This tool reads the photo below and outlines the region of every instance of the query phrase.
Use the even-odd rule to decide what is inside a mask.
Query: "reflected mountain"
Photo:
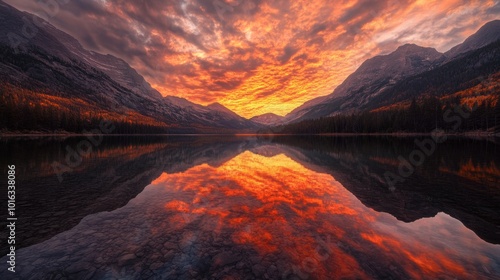
[[[406,158],[418,147],[414,144],[415,140],[411,138],[342,137],[338,138],[322,137],[277,137],[274,142],[293,146],[296,152],[286,152],[290,157],[313,170],[330,174],[367,206],[377,211],[389,213],[401,221],[410,222],[426,217],[433,217],[440,212],[446,213],[462,222],[487,242],[500,244],[500,175],[500,143],[493,141],[477,141],[457,138],[438,145],[436,150],[414,173],[403,182],[396,184],[393,192],[387,183],[384,174],[389,171],[398,174],[399,156]],[[302,152],[300,157],[294,156],[298,150]]]
[[[83,279],[110,279],[126,277],[148,279],[329,279],[333,276],[361,279],[451,279],[458,278],[493,279],[500,274],[500,248],[498,235],[499,217],[499,145],[493,141],[450,139],[439,147],[414,174],[392,189],[385,183],[384,172],[398,170],[398,156],[408,156],[415,148],[413,138],[342,137],[279,137],[269,138],[245,137],[106,137],[103,142],[72,171],[65,174],[61,183],[51,164],[55,161],[65,163],[66,147],[76,147],[82,138],[54,139],[4,139],[0,146],[3,152],[2,165],[15,163],[18,171],[18,192],[19,224],[17,235],[20,279],[64,278]]]
[[[67,154],[66,147],[76,149],[79,142],[87,139],[78,137],[49,139],[36,137],[31,139],[19,138],[5,138],[0,144],[1,153],[6,156],[0,159],[4,174],[7,174],[6,165],[16,164],[17,178],[17,188],[18,226],[16,236],[20,241],[17,248],[23,248],[40,242],[77,225],[84,216],[104,211],[111,211],[125,205],[163,172],[175,173],[184,171],[191,167],[205,163],[216,166],[233,157],[255,143],[235,138],[206,137],[202,138],[188,137],[106,137],[102,143],[88,156],[83,158],[82,163],[71,171],[63,174],[61,183],[53,166],[54,161],[66,165],[65,158]],[[8,244],[2,243],[0,252],[6,255]],[[7,202],[2,196],[1,201],[3,207],[7,210]],[[6,239],[7,231],[1,231],[0,239]],[[8,217],[3,212],[0,218],[4,220]]]

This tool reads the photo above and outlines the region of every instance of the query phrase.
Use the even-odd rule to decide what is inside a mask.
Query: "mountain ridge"
[[[459,55],[469,51],[483,47],[495,41],[500,40],[500,20],[494,20],[485,24],[477,31],[472,35],[467,38],[464,42],[454,47],[445,53],[446,57],[451,59]]]
[[[407,79],[431,71],[457,59],[470,52],[493,43],[500,38],[500,21],[496,20],[487,23],[462,43],[456,46],[446,53],[441,53],[432,48],[426,48],[411,44],[399,46],[395,51],[389,54],[376,56],[367,60],[329,95],[319,97],[311,100],[298,107],[285,116],[283,124],[298,122],[302,120],[324,117],[340,114],[347,114],[360,112],[367,108],[375,109],[374,100],[380,100],[379,95],[389,98],[384,92],[391,92],[391,88]],[[480,46],[475,50],[473,46]],[[400,61],[394,65],[393,61]],[[460,50],[469,50],[464,53]]]
[[[133,68],[124,60],[109,54],[105,55],[85,49],[75,38],[34,15],[17,10],[1,1],[0,14],[2,18],[0,25],[0,70],[2,82],[28,89],[44,89],[45,93],[70,99],[75,98],[85,100],[86,104],[81,110],[98,109],[101,115],[112,114],[126,118],[134,115],[133,123],[142,122],[141,118],[156,125],[163,124],[174,131],[186,132],[235,131],[255,131],[266,126],[344,114],[360,113],[364,110],[373,110],[403,101],[399,96],[414,97],[429,93],[429,89],[416,93],[408,93],[404,87],[405,82],[415,84],[415,88],[422,88],[422,85],[414,81],[415,77],[423,77],[429,82],[433,79],[425,74],[457,60],[500,39],[500,19],[487,23],[462,43],[443,53],[429,47],[423,47],[413,44],[405,44],[388,54],[375,56],[363,62],[357,70],[347,77],[331,94],[309,100],[283,117],[270,113],[254,117],[249,120],[240,116],[217,102],[206,106],[194,103],[184,98],[169,96],[163,96],[155,89]],[[472,70],[481,68],[481,75],[488,75],[492,70],[484,69],[484,65],[488,64],[488,57],[477,56],[479,60],[472,66],[473,61],[466,61],[468,74],[464,76],[457,73],[452,76],[459,84],[478,84]],[[40,26],[30,40],[21,40],[22,44],[13,46],[11,34],[22,34],[23,19],[26,15],[36,19]],[[494,50],[488,50],[492,53],[483,55],[495,56]],[[448,86],[453,89],[462,89],[463,87]],[[433,81],[435,87],[444,88]],[[397,93],[395,89],[403,90]],[[462,80],[454,78],[460,76]]]
[[[379,55],[366,60],[361,64],[359,68],[345,79],[331,94],[311,100],[285,116],[285,122],[292,122],[298,119],[302,119],[307,113],[308,109],[317,105],[339,98],[356,95],[363,97],[375,94],[385,87],[390,86],[403,79],[409,76],[424,72],[429,70],[436,66],[436,62],[442,59],[443,55],[433,48],[425,47],[421,47],[414,44],[407,44],[398,47],[395,51],[385,55]],[[369,102],[366,98],[360,102]]]
[[[191,106],[183,106],[169,98],[165,98],[156,90],[134,69],[122,59],[109,54],[106,55],[84,49],[76,39],[40,18],[27,12],[22,12],[2,2],[0,9],[0,49],[2,49],[0,64],[3,83],[15,85],[20,88],[35,89],[49,89],[49,95],[63,95],[70,103],[73,98],[85,100],[85,107],[81,108],[83,111],[99,109],[98,115],[114,114],[115,118],[135,116],[130,122],[147,124],[153,118],[156,126],[162,124],[172,132],[203,132],[218,131],[225,132],[256,129],[260,126],[234,113],[229,114],[187,101]],[[23,21],[25,17],[35,20],[40,24],[32,37],[28,39],[21,38],[22,45],[13,45],[12,37],[23,35]],[[31,94],[31,99],[37,98]]]
[[[273,113],[267,113],[265,114],[264,114],[252,117],[250,120],[254,122],[270,126],[273,125],[278,124],[283,121],[284,117],[282,116],[277,115]]]

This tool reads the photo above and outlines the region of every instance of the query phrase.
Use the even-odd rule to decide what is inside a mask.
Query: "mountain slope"
[[[427,95],[451,95],[459,91],[476,86],[480,81],[499,71],[497,65],[499,65],[496,43],[500,37],[500,21],[494,21],[484,25],[477,33],[471,36],[462,44],[452,49],[444,55],[431,48],[424,48],[413,45],[405,45],[400,47],[394,52],[388,55],[375,57],[366,61],[352,74],[330,95],[311,100],[293,111],[285,117],[285,123],[289,123],[341,114],[355,113],[367,110],[372,110],[386,106],[390,106],[402,101]]]
[[[285,116],[285,122],[291,122],[303,119],[325,116],[335,113],[355,111],[358,106],[366,104],[379,93],[385,89],[392,86],[399,81],[407,77],[427,71],[434,68],[439,62],[443,55],[434,49],[421,47],[412,44],[408,44],[398,48],[397,50],[387,55],[377,56],[366,61],[340,85],[335,89],[333,93],[327,96],[314,99],[293,111],[289,114]],[[334,103],[340,99],[344,100],[340,107],[332,108],[324,108],[326,104]],[[349,97],[349,99],[343,99],[341,98]]]
[[[269,113],[265,114],[253,117],[250,119],[251,121],[265,125],[269,125],[269,126],[278,124],[282,122],[284,118],[284,117],[277,115],[273,113]]]
[[[51,104],[62,108],[73,100],[82,100],[80,111],[95,111],[100,115],[113,115],[114,119],[123,118],[129,122],[160,125],[166,127],[172,132],[229,132],[237,130],[256,129],[258,125],[235,114],[222,113],[218,110],[186,101],[192,105],[191,109],[170,98],[164,98],[131,67],[124,61],[111,55],[104,55],[84,49],[77,40],[34,15],[19,11],[1,1],[0,10],[0,71],[2,84],[11,85],[16,88],[42,91],[50,96],[57,96],[65,99],[63,103]],[[23,18],[34,19],[39,23],[36,32],[25,38]],[[39,98],[29,97],[34,100]]]
[[[476,50],[470,51],[460,56],[456,59],[442,65],[432,70],[406,79],[395,85],[394,87],[383,92],[370,103],[361,108],[372,110],[414,98],[429,96],[435,96],[442,99],[449,99],[457,93],[470,89],[482,84],[487,85],[486,81],[490,78],[495,79],[500,72],[500,40]],[[498,94],[498,88],[491,88],[491,90],[487,90],[482,93],[475,88],[473,96]],[[457,96],[452,98],[460,100],[462,97]],[[469,98],[469,96],[462,96],[464,98]]]
[[[150,84],[146,82],[144,78],[140,75],[122,59],[109,55],[105,55],[84,49],[78,41],[68,34],[56,28],[47,22],[44,22],[43,29],[45,31],[53,36],[66,47],[69,52],[75,57],[103,72],[109,76],[115,81],[124,87],[130,89],[135,93],[147,99],[154,100],[156,101],[162,98],[161,94],[156,90],[152,88]]]
[[[461,44],[454,47],[445,53],[445,55],[448,59],[452,59],[463,53],[481,48],[494,42],[500,40],[500,20],[495,20],[485,24],[474,34],[468,38]]]
[[[228,117],[236,118],[241,117],[226,107],[221,104],[217,102],[205,106],[207,107],[207,108],[219,113]]]
[[[235,113],[221,104],[219,103],[213,103],[207,106],[200,105],[183,98],[172,96],[163,97],[164,102],[179,108],[188,114],[190,118],[194,118],[211,122],[216,121],[217,125],[222,125],[231,129],[238,129],[242,127],[250,129],[256,129],[260,127],[260,125],[244,118]]]
[[[331,97],[339,97],[349,95],[360,91],[367,92],[373,88],[365,88],[371,84],[382,83],[389,85],[403,78],[432,69],[435,65],[435,61],[443,55],[432,48],[425,48],[412,44],[408,44],[399,47],[397,50],[387,55],[377,56],[366,61],[359,67],[354,74],[349,76],[334,92]]]

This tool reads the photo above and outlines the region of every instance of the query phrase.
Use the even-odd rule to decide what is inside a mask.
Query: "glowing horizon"
[[[267,113],[285,115],[308,100],[329,94],[365,60],[376,55],[392,52],[400,45],[411,43],[426,47],[433,47],[443,52],[460,43],[487,22],[498,18],[500,7],[499,1],[468,1],[462,0],[428,1],[419,0],[355,1],[349,0],[332,2],[324,0],[304,1],[284,1],[226,0],[227,4],[221,5],[222,1],[185,0],[176,2],[150,1],[141,4],[115,1],[75,1],[61,5],[61,11],[49,21],[78,39],[86,48],[103,53],[110,53],[125,60],[142,75],[164,96],[170,95],[184,98],[203,105],[218,102],[246,118]],[[10,5],[37,14],[42,8],[34,1],[8,1]]]

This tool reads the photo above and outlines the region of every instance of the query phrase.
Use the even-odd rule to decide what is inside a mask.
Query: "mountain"
[[[250,120],[256,123],[257,123],[270,126],[278,124],[282,122],[284,118],[284,117],[277,115],[273,113],[268,113],[253,117]]]
[[[500,40],[479,49],[470,51],[459,56],[455,59],[445,63],[429,71],[410,77],[383,91],[368,104],[360,109],[365,110],[377,110],[400,105],[413,99],[421,99],[425,97],[436,97],[444,102],[459,105],[467,104],[471,107],[476,103],[481,106],[482,101],[493,99],[500,93],[498,86],[498,80],[500,76]]]
[[[60,108],[58,114],[62,113],[75,118],[85,118],[91,115],[128,123],[166,128],[168,132],[188,133],[209,132],[224,132],[253,130],[260,125],[240,117],[226,108],[223,113],[218,106],[207,107],[174,97],[163,97],[134,69],[120,58],[87,50],[73,37],[56,28],[49,23],[31,14],[19,11],[0,1],[0,64],[1,84],[11,92],[9,98],[20,98],[12,91],[23,92],[21,100],[26,103],[35,103],[43,108],[50,103],[52,108]],[[36,22],[35,30],[30,34],[26,33],[25,19],[31,19],[30,24]]]
[[[212,110],[221,114],[229,117],[236,118],[241,117],[226,107],[221,104],[217,102],[210,104],[207,106],[206,107]]]
[[[467,166],[481,165],[485,158],[495,158],[492,153],[498,156],[498,150],[493,151],[486,147],[470,149],[474,140],[468,141],[464,139],[449,139],[446,144],[435,151],[435,160],[426,163],[436,170],[444,171],[438,174],[430,173],[426,170],[416,170],[412,177],[403,184],[399,184],[393,193],[383,176],[388,171],[398,173],[398,156],[410,154],[414,148],[412,138],[398,138],[392,141],[382,138],[357,138],[343,137],[329,138],[308,136],[306,137],[276,137],[273,141],[275,148],[310,170],[331,175],[362,202],[366,206],[378,211],[388,213],[400,220],[408,223],[426,217],[432,217],[442,211],[460,221],[485,241],[500,245],[500,236],[491,230],[500,224],[500,220],[497,214],[499,197],[495,194],[498,188],[494,180],[486,180],[477,174],[491,172],[486,169],[479,170],[473,168],[473,172],[467,172]],[[494,146],[499,145],[492,140]]]
[[[86,63],[105,73],[115,81],[122,86],[132,90],[135,93],[147,99],[154,100],[156,101],[162,98],[161,94],[157,90],[153,89],[149,83],[122,59],[109,55],[105,55],[84,49],[80,43],[74,38],[68,34],[56,28],[44,20],[44,30],[57,39],[71,54],[76,59],[82,60]]]
[[[195,107],[199,106],[202,107],[201,105],[194,103],[184,98],[173,96],[166,96],[165,98],[164,96],[164,101],[178,107],[184,108],[191,107]]]
[[[321,96],[310,100],[305,102],[305,103],[296,108],[289,113],[283,118],[282,122],[287,123],[293,122],[302,119],[303,116],[309,112],[309,109],[316,105],[320,104],[325,101],[332,97],[328,95],[326,96]]]
[[[311,100],[285,116],[285,122],[290,122],[302,119],[327,116],[333,113],[351,112],[356,110],[359,106],[367,104],[373,98],[382,91],[392,86],[407,77],[433,69],[438,63],[442,59],[443,55],[434,49],[421,47],[413,44],[408,44],[398,48],[397,50],[387,55],[381,55],[367,60],[363,64],[329,95]],[[326,106],[326,105],[342,99],[343,102],[336,107]]]
[[[23,227],[17,229],[18,238],[23,240],[18,249],[26,247],[48,239],[75,226],[85,217],[94,213],[113,210],[124,206],[155,179],[165,172],[169,174],[184,172],[192,167],[204,164],[216,167],[245,151],[259,145],[258,140],[231,136],[172,137],[167,141],[162,137],[132,137],[128,143],[133,153],[119,152],[121,143],[118,137],[105,137],[100,146],[100,153],[107,156],[99,157],[92,161],[84,161],[76,172],[62,174],[65,188],[59,188],[60,183],[52,168],[33,169],[19,183],[23,185],[18,194],[23,196],[23,202],[27,207],[21,214]],[[54,161],[65,162],[65,154],[58,154],[58,146],[51,145],[39,139],[28,139],[19,146],[3,138],[0,147],[3,160],[17,160],[25,162],[29,161],[36,166],[51,165]],[[62,147],[76,145],[75,138],[60,138]],[[53,154],[56,158],[34,157],[42,149],[44,154]],[[41,220],[38,216],[43,213],[54,213],[59,212],[59,216],[51,216]],[[37,221],[48,229],[40,233],[39,227],[29,227]],[[8,244],[0,244],[0,252],[4,252]],[[22,155],[14,152],[20,149],[27,152]],[[4,238],[5,231],[0,231],[0,238]],[[52,198],[57,192],[58,200]]]
[[[406,77],[432,69],[435,65],[435,61],[442,57],[442,54],[432,48],[426,48],[411,44],[407,44],[399,47],[396,51],[386,55],[377,56],[366,61],[351,75],[332,93],[331,98],[351,95],[359,92],[364,93],[373,91],[384,86],[393,84],[398,81]]]
[[[498,70],[498,48],[494,45],[500,37],[500,21],[497,20],[486,24],[476,33],[468,38],[464,43],[455,47],[445,54],[440,53],[434,49],[421,47],[411,44],[402,46],[392,53],[375,57],[367,60],[363,64],[329,95],[310,100],[285,116],[284,123],[292,123],[307,119],[313,119],[341,114],[346,114],[378,109],[392,106],[411,99],[429,95],[450,96],[458,92],[473,88],[479,84],[480,80],[495,74]]]
[[[461,44],[454,47],[445,53],[445,56],[450,59],[454,58],[461,54],[465,53],[469,51],[481,48],[494,42],[500,40],[500,20],[495,20],[485,24],[474,34],[468,38]]]
[[[244,118],[227,108],[221,104],[216,102],[205,106],[198,104],[192,102],[184,98],[177,97],[171,96],[164,97],[164,101],[174,106],[182,108],[185,112],[189,113],[189,117],[194,117],[200,119],[216,120],[218,125],[224,125],[228,127],[228,128],[237,129],[240,127],[244,127],[252,129],[261,127],[258,123],[253,122]]]

